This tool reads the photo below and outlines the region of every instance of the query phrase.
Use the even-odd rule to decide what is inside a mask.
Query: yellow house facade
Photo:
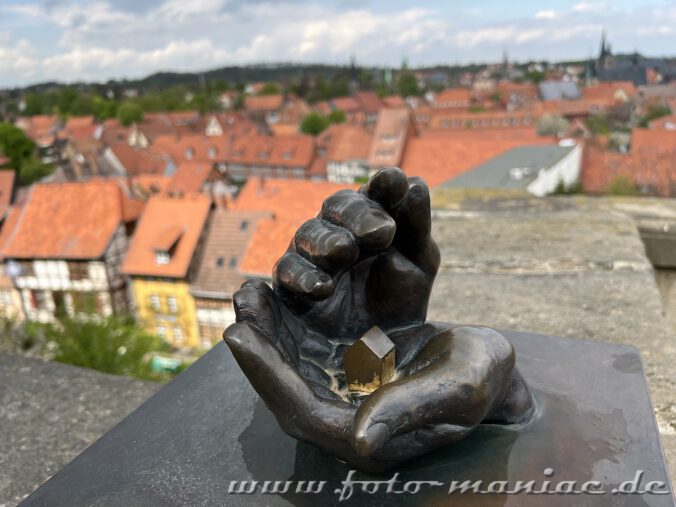
[[[147,332],[158,335],[173,346],[179,348],[198,348],[202,345],[199,337],[196,313],[195,300],[190,292],[188,283],[182,280],[158,279],[139,277],[132,277],[132,286],[135,304],[139,322]]]

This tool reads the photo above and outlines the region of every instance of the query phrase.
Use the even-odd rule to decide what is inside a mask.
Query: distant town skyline
[[[484,0],[471,3],[432,1],[422,3],[405,0],[342,1],[286,0],[280,2],[229,0],[151,0],[140,2],[129,0],[83,2],[78,0],[0,0],[0,89],[53,80],[65,82],[139,78],[158,71],[200,71],[229,65],[279,62],[348,63],[353,54],[358,64],[399,66],[404,57],[411,66],[498,62],[506,50],[511,60],[560,60],[596,57],[603,28],[615,52],[639,52],[656,56],[672,54],[676,45],[676,1],[617,0],[613,2],[552,0],[546,3],[531,0],[509,3],[496,0]]]

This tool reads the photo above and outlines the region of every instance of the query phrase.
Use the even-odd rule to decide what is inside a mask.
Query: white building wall
[[[537,196],[544,196],[553,193],[561,182],[568,188],[574,184],[579,180],[581,165],[582,148],[578,143],[570,152],[557,163],[549,168],[540,170],[536,179],[528,185],[527,190],[531,193]]]

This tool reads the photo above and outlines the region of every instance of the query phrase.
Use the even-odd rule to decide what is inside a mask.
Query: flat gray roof
[[[575,146],[538,145],[514,148],[444,183],[441,187],[452,188],[473,188],[526,189],[531,182],[536,178],[540,170],[549,168],[558,162],[573,150]]]

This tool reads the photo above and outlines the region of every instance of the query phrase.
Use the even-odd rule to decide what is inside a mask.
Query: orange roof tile
[[[0,170],[0,212],[4,212],[7,207],[12,203],[16,179],[16,171],[9,169]]]
[[[377,113],[383,106],[383,102],[380,98],[375,92],[371,91],[359,91],[354,94],[354,97],[360,107],[360,109],[366,113]]]
[[[676,130],[676,114],[672,114],[670,115],[661,117],[656,119],[649,122],[649,129],[655,129]]]
[[[211,202],[207,197],[200,195],[193,195],[180,198],[153,196],[148,200],[133,237],[126,257],[122,267],[123,272],[132,276],[154,276],[176,278],[182,278],[186,276],[209,213]],[[157,263],[156,251],[168,248],[168,236],[176,237],[180,233],[167,264]]]
[[[414,129],[411,120],[411,112],[406,108],[393,109],[387,108],[380,111],[375,127],[367,164],[374,168],[389,166],[397,166],[400,164],[407,139],[413,133]]]
[[[439,185],[510,149],[520,146],[536,144],[548,144],[554,142],[552,138],[530,138],[496,139],[482,136],[482,132],[476,131],[473,139],[468,136],[462,136],[456,137],[454,132],[449,132],[446,136],[438,135],[426,136],[409,139],[401,166],[408,176],[420,176],[431,187]]]
[[[245,278],[240,272],[240,266],[243,261],[245,253],[260,220],[269,216],[268,212],[247,212],[222,209],[214,210],[204,242],[204,249],[201,255],[195,277],[191,284],[191,290],[195,296],[230,298],[234,292],[239,289]]]
[[[76,139],[90,138],[93,137],[97,127],[93,116],[75,116],[67,119],[64,127],[65,133],[69,138]]]
[[[232,209],[238,211],[265,211],[273,213],[273,218],[261,221],[249,244],[240,267],[240,272],[252,275],[270,277],[275,263],[285,252],[296,230],[303,222],[317,215],[325,198],[339,190],[347,188],[358,188],[354,185],[345,185],[320,181],[289,179],[268,179],[250,178],[233,204]]]
[[[183,194],[200,192],[206,182],[214,170],[213,165],[209,163],[193,161],[191,162],[183,162],[178,168],[166,188],[166,192],[170,194]]]
[[[631,143],[631,151],[634,152],[645,150],[654,150],[660,153],[669,153],[676,156],[676,130],[657,130],[637,128],[632,130]]]
[[[17,226],[5,248],[5,256],[15,258],[88,259],[98,259],[103,255],[114,233],[120,224],[135,219],[140,209],[140,202],[129,199],[119,182],[112,180],[92,180],[86,182],[39,184],[34,186],[21,212]]]
[[[128,175],[135,176],[142,174],[148,174],[161,175],[165,173],[170,159],[165,154],[152,152],[148,149],[138,149],[128,145],[127,143],[117,143],[109,146],[109,148],[123,167]]]
[[[140,193],[146,196],[163,193],[166,188],[172,179],[171,176],[148,174],[140,174],[131,178],[131,183],[134,189],[140,191]]]
[[[340,110],[346,113],[350,113],[360,111],[361,107],[358,101],[353,97],[337,97],[329,100],[328,103],[332,110],[335,109]]]
[[[448,88],[435,95],[433,105],[435,107],[452,107],[456,108],[469,107],[471,99],[471,91],[466,88]]]
[[[616,81],[612,82],[604,82],[582,88],[582,96],[585,100],[605,102],[610,106],[616,103],[625,101],[631,98],[637,93],[637,89],[633,83],[629,81]]]
[[[279,94],[275,95],[249,96],[245,97],[245,109],[250,112],[256,112],[277,111],[282,107],[284,100],[283,95]]]
[[[359,127],[345,124],[331,126],[320,135],[317,142],[321,149],[326,151],[324,158],[328,161],[342,162],[356,160],[366,160],[369,154],[371,145],[373,138],[373,134]]]
[[[173,135],[163,135],[156,138],[150,149],[154,153],[169,157],[178,164],[188,161],[206,161],[224,159],[228,141],[228,136],[224,134],[220,136],[210,136],[200,133],[198,134],[191,134],[178,137]]]
[[[281,167],[309,168],[314,158],[314,137],[297,133],[296,135],[276,136],[253,135],[240,137],[233,140],[224,159],[229,163],[239,165],[245,165]]]
[[[387,96],[382,99],[383,103],[386,107],[395,108],[406,107],[407,105],[405,99],[398,95],[390,95],[392,96]]]

